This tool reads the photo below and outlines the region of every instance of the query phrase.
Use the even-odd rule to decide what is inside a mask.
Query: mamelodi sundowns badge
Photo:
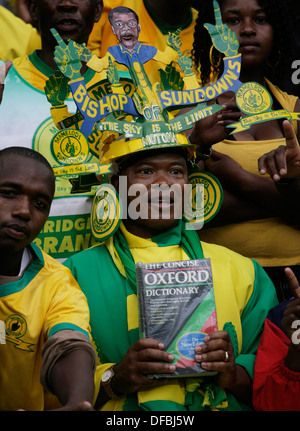
[[[217,178],[212,174],[204,171],[200,171],[197,166],[189,172],[189,183],[192,187],[191,192],[192,196],[187,196],[186,201],[187,205],[184,212],[183,219],[185,221],[197,225],[197,229],[201,228],[203,224],[208,222],[218,213],[223,201],[223,190],[221,185]],[[200,203],[196,201],[200,199],[204,201]],[[204,187],[199,189],[199,185]]]
[[[114,187],[109,184],[102,184],[97,189],[93,202],[91,214],[91,227],[94,238],[100,242],[105,240],[114,234],[119,227],[122,217],[122,206],[118,194],[114,188]]]
[[[285,118],[289,120],[300,120],[300,113],[287,111],[286,109],[272,110],[273,101],[272,97],[265,87],[255,82],[247,82],[238,89],[235,96],[237,105],[246,116],[241,118],[239,122],[226,126],[234,129],[231,134],[247,130],[254,124],[277,119]]]
[[[89,172],[98,172],[98,163],[85,163],[90,156],[89,153],[89,148],[86,137],[79,131],[74,129],[65,129],[58,132],[53,138],[50,145],[52,154],[54,158],[61,167],[53,168],[55,175],[66,175],[83,174]]]

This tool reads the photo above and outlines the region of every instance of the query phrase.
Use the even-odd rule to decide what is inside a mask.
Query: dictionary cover
[[[172,375],[166,374],[152,375],[148,377],[164,377],[171,378],[213,375],[217,372],[205,371],[194,359],[194,348],[203,342],[204,337],[217,329],[217,320],[212,275],[210,259],[197,259],[199,260],[174,261],[144,264],[140,262],[136,264],[138,295],[140,337],[156,339],[164,344],[164,349],[175,356],[174,363],[177,368]]]

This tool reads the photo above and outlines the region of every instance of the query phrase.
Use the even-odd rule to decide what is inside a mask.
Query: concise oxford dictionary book
[[[138,289],[139,325],[141,338],[152,338],[164,343],[164,349],[175,356],[174,363],[177,370],[172,374],[153,374],[148,377],[165,377],[170,378],[204,376],[217,374],[215,372],[207,371],[194,361],[194,348],[203,342],[204,337],[217,329],[217,318],[210,259],[197,259],[199,260],[175,261],[145,264],[140,262],[136,264],[137,283]]]

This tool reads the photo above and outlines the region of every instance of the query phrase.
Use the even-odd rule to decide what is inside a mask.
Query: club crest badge
[[[117,193],[111,184],[102,184],[97,189],[93,202],[91,214],[91,227],[94,238],[98,241],[104,241],[115,233],[121,223],[122,215],[122,206]]]
[[[186,210],[184,214],[184,219],[192,223],[204,224],[210,221],[218,213],[223,201],[223,190],[220,183],[216,177],[212,174],[204,171],[195,170],[189,174],[189,182],[192,186],[193,197],[187,200],[193,203],[191,206],[190,211]],[[203,185],[203,190],[202,194],[196,192],[197,185]],[[203,203],[202,207],[194,200],[203,198]],[[201,208],[198,214],[195,214],[195,208]]]
[[[56,162],[62,166],[53,168],[54,174],[57,176],[62,176],[83,175],[88,173],[105,174],[107,170],[101,169],[97,161],[91,162],[89,161],[92,156],[89,150],[89,146],[85,135],[80,131],[73,129],[65,129],[56,133],[51,142],[50,146],[52,155]]]
[[[23,338],[27,331],[27,325],[26,321],[24,317],[18,314],[12,314],[6,318],[5,322],[6,332],[6,342],[12,342],[16,348],[22,350],[32,352],[33,350],[33,344],[27,342],[23,340]]]
[[[272,99],[270,95],[266,89],[262,86],[254,82],[249,82],[241,86],[236,93],[236,102],[241,111],[247,114],[256,114],[264,112],[270,109],[272,104]]]
[[[241,118],[239,122],[226,126],[234,129],[231,134],[247,130],[254,124],[277,119],[300,120],[300,113],[292,112],[285,109],[276,110],[272,110],[273,100],[270,94],[265,87],[255,82],[249,82],[242,85],[237,91],[235,96],[237,105],[246,116]]]

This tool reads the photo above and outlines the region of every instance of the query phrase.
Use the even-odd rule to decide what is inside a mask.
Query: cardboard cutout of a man
[[[153,46],[142,44],[138,40],[141,29],[138,16],[132,9],[125,7],[116,7],[109,12],[109,20],[111,24],[112,30],[119,42],[119,44],[108,48],[107,53],[101,60],[89,51],[83,51],[81,58],[82,61],[87,61],[87,66],[92,69],[98,72],[108,68],[109,64],[109,58],[112,57],[114,61],[129,68],[132,62],[137,61],[144,64],[153,59],[164,64],[168,64],[178,56],[178,51],[181,45],[180,39],[177,33],[170,33],[167,40],[168,46],[163,53]]]

